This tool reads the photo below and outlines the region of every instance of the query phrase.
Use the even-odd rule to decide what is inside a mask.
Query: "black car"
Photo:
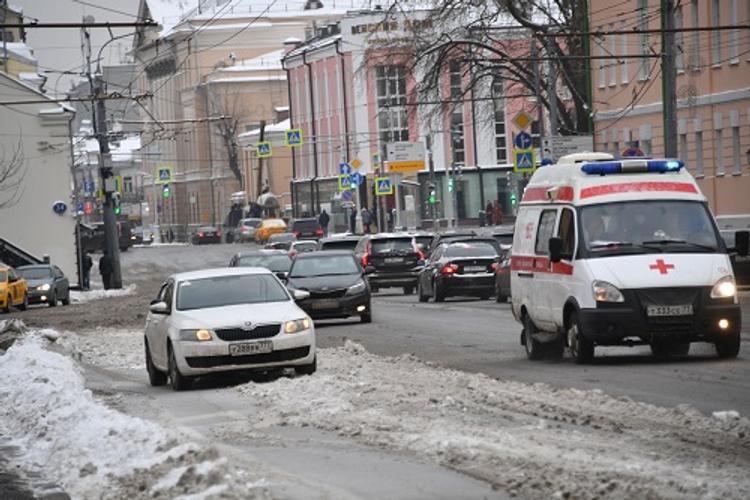
[[[313,218],[306,218],[302,219],[296,219],[291,222],[290,227],[290,232],[298,239],[312,239],[317,240],[323,236],[324,232],[317,219]]]
[[[213,226],[202,226],[197,229],[193,234],[192,239],[193,244],[198,245],[208,243],[221,243],[222,233],[221,229]]]
[[[267,249],[286,250],[288,251],[290,249],[293,242],[297,241],[297,237],[291,233],[278,233],[270,236],[267,241],[265,247]]]
[[[234,255],[230,261],[229,267],[260,267],[268,269],[277,275],[280,279],[285,279],[292,263],[291,257],[283,250],[263,250],[240,252]]]
[[[61,269],[57,266],[49,264],[38,264],[18,267],[16,270],[22,277],[26,279],[28,288],[28,304],[46,303],[51,307],[55,307],[59,300],[64,305],[70,305],[70,296],[69,281]]]
[[[499,263],[499,254],[493,245],[487,242],[479,241],[462,241],[445,243],[437,247],[419,276],[418,289],[418,295],[420,302],[427,302],[431,296],[435,302],[442,302],[447,296],[477,296],[483,299],[487,299],[494,294],[495,282],[495,272]]]
[[[418,247],[426,256],[429,256],[429,252],[433,242],[435,238],[435,234],[427,232],[420,232],[413,235]]]
[[[440,233],[435,234],[431,242],[431,245],[427,254],[428,258],[432,253],[440,244],[452,241],[477,237],[476,233],[472,230],[461,230],[459,231],[455,231]]]
[[[362,236],[354,235],[345,235],[341,236],[335,236],[319,239],[318,250],[326,251],[333,250],[343,250],[354,251]]]
[[[499,303],[507,302],[511,295],[511,282],[510,278],[511,270],[511,245],[502,245],[502,252],[500,255],[500,261],[497,266],[495,272],[495,293],[496,301]]]
[[[105,231],[103,222],[98,222],[91,224],[79,223],[80,244],[82,252],[103,252],[105,243]],[[132,237],[134,234],[134,229],[132,223],[128,221],[117,221],[116,225],[118,236],[118,245],[121,252],[127,251],[134,243]]]
[[[727,247],[737,286],[740,287],[750,287],[750,255],[743,256],[739,255],[735,249],[735,242],[736,234],[735,230],[721,230],[720,233]]]
[[[373,294],[382,288],[390,288],[395,287],[402,288],[406,295],[412,294],[417,284],[417,277],[424,264],[424,254],[418,248],[413,236],[405,234],[386,234],[364,235],[355,249],[355,256],[365,268],[371,267],[372,271],[367,277]]]
[[[297,302],[300,307],[314,319],[341,318],[360,316],[362,323],[370,323],[372,319],[370,288],[365,277],[365,272],[351,252],[343,251],[300,253],[294,260],[288,275],[287,286],[291,291],[298,290],[308,291],[311,297]]]

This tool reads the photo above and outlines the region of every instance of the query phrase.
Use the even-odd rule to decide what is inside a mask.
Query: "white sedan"
[[[309,296],[308,292],[295,291],[293,296],[271,271],[260,268],[221,268],[174,274],[163,284],[157,298],[151,303],[145,330],[145,347],[146,365],[151,386],[166,385],[168,378],[174,390],[189,389],[193,377],[232,370],[264,370],[292,366],[298,374],[312,374],[316,371],[315,337],[313,322],[307,314],[295,304],[295,300],[303,300]]]

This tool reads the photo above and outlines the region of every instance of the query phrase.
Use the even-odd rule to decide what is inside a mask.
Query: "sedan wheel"
[[[18,306],[20,310],[24,311],[27,310],[28,306],[28,294],[24,294],[24,299],[21,305]]]
[[[442,302],[445,300],[445,296],[442,290],[441,291],[437,282],[433,282],[433,298],[434,302]]]
[[[316,372],[317,368],[317,360],[316,356],[313,360],[313,362],[307,365],[298,366],[294,367],[296,375],[311,375]]]
[[[157,369],[153,363],[152,360],[148,343],[144,338],[146,366],[149,378],[150,386],[162,386],[166,384],[168,379],[167,374]]]
[[[170,344],[169,348],[169,377],[172,389],[176,391],[181,391],[189,389],[191,385],[191,379],[181,374],[177,365],[173,349]]]
[[[49,307],[56,307],[57,305],[57,298],[56,293],[54,290],[48,300]]]
[[[67,306],[70,305],[71,301],[70,294],[70,290],[68,290],[67,295],[67,296],[61,301],[63,306]]]
[[[10,313],[11,310],[12,298],[9,294],[6,299],[6,305],[4,309],[3,308],[3,312],[7,314]]]
[[[423,288],[420,280],[417,285],[417,293],[419,301],[423,303],[428,301],[429,297],[423,294]]]

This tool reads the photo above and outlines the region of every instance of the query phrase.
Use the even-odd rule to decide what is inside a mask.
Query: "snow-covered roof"
[[[133,160],[133,154],[141,148],[141,139],[139,135],[130,135],[120,140],[119,143],[110,143],[112,161],[124,162]]]
[[[257,76],[235,77],[228,77],[218,78],[210,80],[210,83],[246,83],[259,82],[282,81],[286,81],[286,75],[268,75],[266,76]]]
[[[37,60],[33,54],[33,50],[27,45],[23,42],[6,42],[5,47],[8,52],[21,59],[31,64],[36,64]]]
[[[267,134],[276,132],[277,133],[282,133],[290,128],[290,121],[291,120],[287,119],[280,122],[266,126],[264,132]],[[260,136],[260,129],[258,128],[238,135],[238,138],[244,138],[256,136]]]
[[[220,69],[216,72],[234,72],[260,70],[282,70],[283,68],[281,63],[284,53],[284,49],[269,52],[257,57],[236,62],[233,66]]]

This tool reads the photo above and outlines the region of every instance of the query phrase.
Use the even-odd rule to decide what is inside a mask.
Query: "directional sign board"
[[[156,183],[163,184],[170,183],[172,180],[172,168],[165,166],[157,167],[155,174],[155,179]]]
[[[536,167],[535,149],[515,149],[513,152],[513,162],[514,172],[533,172]]]
[[[349,163],[345,162],[341,162],[339,165],[339,170],[341,175],[348,175],[352,173],[352,167]]]
[[[258,158],[266,158],[272,156],[272,147],[271,142],[266,141],[256,143],[256,154]]]
[[[301,129],[286,129],[285,132],[285,142],[286,146],[293,147],[300,147],[304,144],[303,134]]]
[[[527,149],[531,147],[533,142],[531,135],[525,132],[521,132],[516,135],[515,140],[515,144],[516,148],[521,149]]]
[[[375,194],[378,196],[383,196],[393,194],[394,190],[394,187],[389,177],[379,177],[375,179],[376,190]]]
[[[357,186],[361,185],[364,179],[364,176],[358,172],[353,172],[355,173],[350,174],[350,183]]]
[[[397,142],[387,144],[388,158],[388,172],[414,172],[419,171],[425,168],[425,151],[424,144],[420,142]]]
[[[580,136],[553,136],[544,138],[542,142],[542,150],[541,154],[543,158],[548,158],[554,161],[560,160],[558,159],[569,154],[594,151],[593,139],[593,135],[582,135]]]

